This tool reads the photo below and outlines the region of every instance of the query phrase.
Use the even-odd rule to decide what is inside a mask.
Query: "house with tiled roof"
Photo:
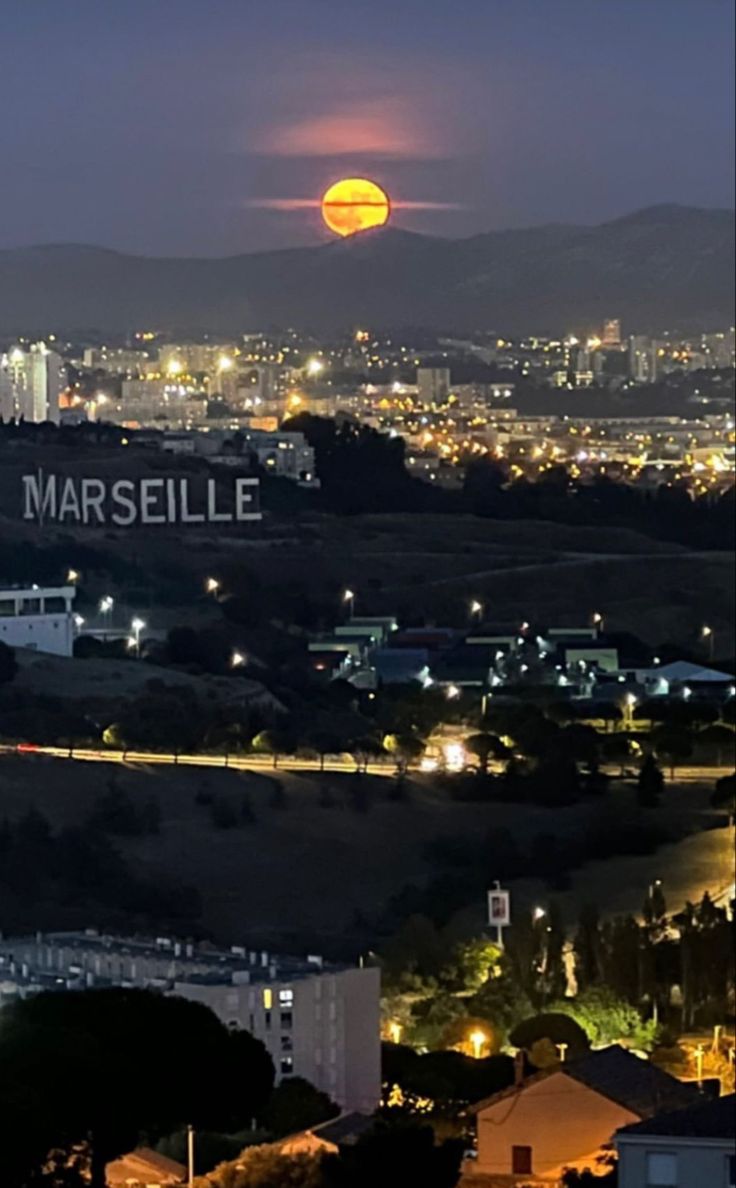
[[[690,1105],[700,1098],[694,1085],[687,1085],[621,1047],[615,1045],[541,1071],[473,1106],[477,1130],[477,1158],[465,1164],[461,1188],[500,1188],[507,1185],[559,1185],[565,1168],[602,1170],[602,1160],[612,1154],[613,1135],[627,1125]]]
[[[616,1134],[615,1143],[619,1160],[619,1188],[712,1188],[736,1188],[736,1094],[707,1101],[699,1101],[694,1105],[684,1109],[657,1115],[650,1119],[624,1127]]]

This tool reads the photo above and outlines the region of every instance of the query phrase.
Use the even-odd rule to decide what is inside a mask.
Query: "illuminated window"
[[[293,1072],[293,1058],[290,1056],[283,1056],[280,1061],[280,1071],[282,1076],[290,1076]]]
[[[271,988],[265,988],[263,992],[263,1005],[265,1010],[269,1010],[272,1009],[273,1003],[273,992]]]
[[[647,1188],[677,1188],[678,1182],[678,1166],[677,1155],[672,1153],[648,1153],[646,1158]]]
[[[512,1146],[512,1173],[516,1175],[527,1175],[532,1174],[532,1148],[529,1146]]]
[[[279,991],[279,1005],[283,1008],[289,1008],[293,1006],[294,996],[293,990],[289,989],[283,989]]]

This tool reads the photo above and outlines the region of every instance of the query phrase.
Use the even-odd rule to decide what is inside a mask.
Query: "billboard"
[[[510,925],[510,894],[508,890],[494,889],[488,892],[488,921],[491,926],[504,927]]]
[[[27,521],[96,527],[110,525],[121,527],[167,525],[226,525],[260,520],[259,479],[252,477],[230,477],[225,481],[195,476],[155,476],[136,479],[119,478],[111,481],[100,478],[49,474],[39,469],[36,473],[22,475],[22,518]]]

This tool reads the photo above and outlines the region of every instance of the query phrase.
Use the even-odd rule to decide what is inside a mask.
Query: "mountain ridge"
[[[706,329],[732,323],[734,211],[660,204],[597,225],[557,224],[485,232],[460,239],[448,239],[390,227],[323,244],[216,257],[142,256],[89,244],[39,244],[0,250],[0,334],[70,331],[83,327],[118,332],[146,325],[171,332],[183,327],[227,334],[288,323],[322,332],[362,324],[377,326],[410,324],[441,328],[497,327],[511,333],[532,330],[555,333],[598,323],[605,316],[620,316],[626,325],[643,333],[671,329]]]

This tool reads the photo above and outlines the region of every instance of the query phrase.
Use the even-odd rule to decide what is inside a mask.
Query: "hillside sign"
[[[261,520],[259,497],[259,479],[250,477],[233,477],[230,498],[224,503],[221,497],[223,484],[213,478],[202,481],[188,477],[150,477],[138,479],[118,479],[110,482],[94,477],[76,477],[47,474],[41,470],[22,477],[23,519],[43,523],[95,526],[114,525],[118,527],[169,525],[219,525]]]

